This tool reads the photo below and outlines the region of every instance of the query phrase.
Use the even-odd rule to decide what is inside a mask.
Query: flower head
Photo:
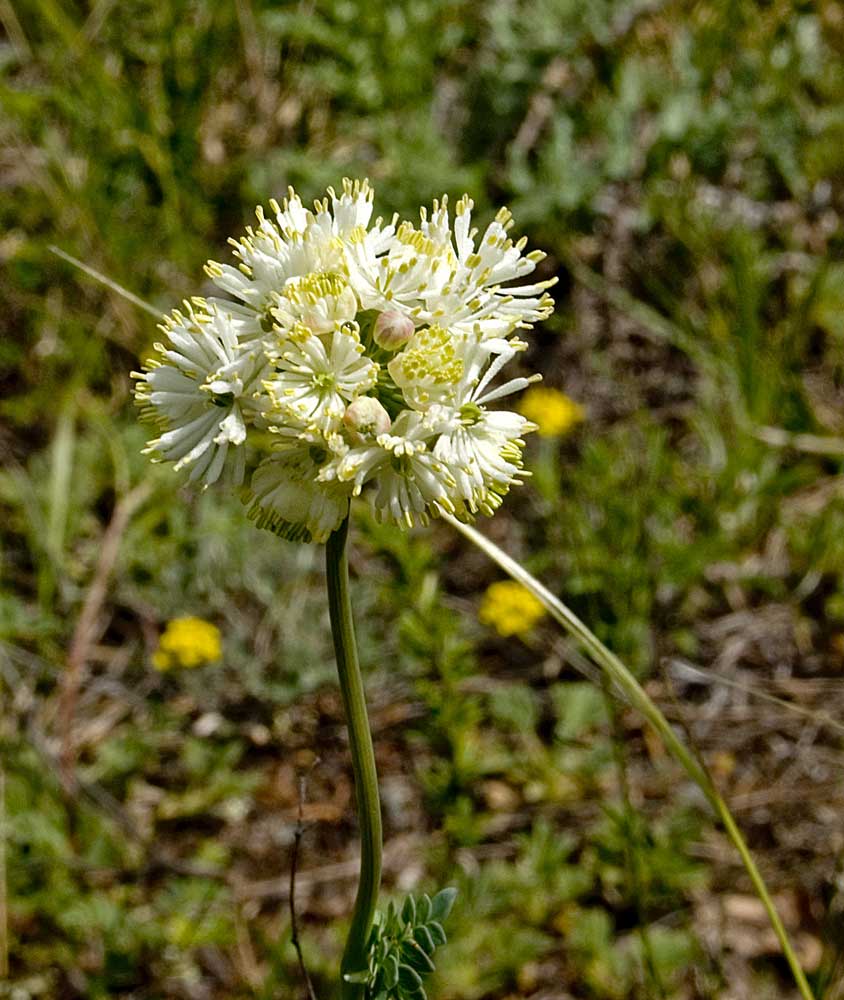
[[[545,609],[539,600],[524,586],[514,581],[501,581],[491,584],[483,596],[478,614],[480,623],[493,626],[502,637],[526,636],[545,614]]]
[[[510,239],[511,216],[503,209],[480,235],[471,224],[472,202],[464,196],[450,217],[447,197],[421,213],[419,224],[372,219],[373,191],[367,182],[345,181],[339,194],[332,189],[309,210],[292,190],[285,201],[257,211],[257,223],[233,244],[237,265],[209,262],[206,273],[227,298],[194,299],[162,325],[166,341],[141,373],[136,394],[146,416],[161,427],[147,449],[207,486],[226,473],[237,483],[249,475],[245,495],[255,522],[291,539],[323,541],[341,524],[353,496],[365,495],[379,519],[409,526],[446,512],[468,520],[480,512],[491,514],[512,485],[521,482],[524,435],[537,427],[530,416],[490,406],[527,386],[540,376],[500,377],[504,366],[527,346],[517,333],[550,313],[549,281],[528,280],[543,254],[525,252],[525,241]]]
[[[557,389],[536,386],[527,390],[519,402],[519,411],[535,424],[540,437],[560,437],[586,418],[582,406]]]
[[[219,659],[221,654],[221,637],[217,627],[202,619],[194,617],[184,617],[171,620],[160,638],[158,647],[153,656],[153,664],[157,670],[166,671],[178,667],[193,668]]]

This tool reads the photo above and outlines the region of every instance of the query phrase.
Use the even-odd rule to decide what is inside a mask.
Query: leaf
[[[413,937],[417,944],[429,955],[435,951],[436,945],[430,932],[426,925],[419,925],[413,929]]]
[[[398,956],[393,953],[386,957],[383,967],[385,986],[388,990],[392,990],[398,985],[399,977],[399,965]]]
[[[550,691],[558,721],[555,730],[555,736],[559,741],[567,742],[581,738],[589,731],[606,722],[606,708],[602,693],[589,682],[574,682],[556,683]]]
[[[446,920],[451,911],[458,892],[456,888],[452,887],[448,887],[439,891],[435,896],[432,903],[429,919],[440,921]],[[445,936],[443,935],[443,944],[445,941]]]
[[[409,965],[402,962],[399,966],[399,985],[412,992],[421,989],[422,985],[422,979],[418,972]]]
[[[402,955],[412,967],[421,973],[428,974],[436,970],[433,961],[423,949],[414,941],[405,941],[402,946]]]
[[[421,924],[427,923],[431,916],[432,908],[432,902],[430,898],[427,894],[423,894],[417,904],[416,911],[417,922]]]
[[[401,913],[402,918],[407,925],[412,926],[416,923],[416,904],[413,895],[408,895],[404,902]]]
[[[446,945],[447,937],[442,926],[438,921],[432,920],[425,925],[427,930],[437,946]]]

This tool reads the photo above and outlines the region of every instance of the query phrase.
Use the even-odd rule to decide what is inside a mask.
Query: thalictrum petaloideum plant
[[[294,192],[268,216],[259,207],[255,226],[233,244],[238,266],[209,262],[206,273],[226,297],[193,298],[166,318],[161,327],[166,339],[138,377],[137,401],[160,431],[146,449],[157,460],[169,461],[205,487],[219,481],[239,490],[255,523],[293,541],[326,543],[328,605],[351,749],[361,833],[361,874],[341,966],[343,1000],[401,1000],[424,997],[423,977],[433,969],[432,952],[446,939],[441,924],[454,900],[450,889],[375,916],[381,866],[381,821],[376,768],[355,641],[348,584],[347,539],[351,500],[360,496],[370,504],[377,519],[404,529],[437,516],[453,524],[533,594],[604,670],[617,692],[646,717],[693,780],[701,787],[737,849],[770,918],[804,1000],[813,996],[766,888],[734,820],[709,777],[629,671],[570,610],[519,565],[470,526],[477,514],[492,515],[522,475],[523,435],[537,428],[525,415],[489,405],[527,387],[541,376],[498,378],[506,364],[527,347],[518,332],[551,314],[550,281],[530,280],[542,255],[509,238],[510,214],[502,209],[480,237],[471,224],[472,201],[463,196],[450,219],[447,197],[422,214],[420,223],[372,220],[373,191],[367,182],[347,181],[308,211]]]
[[[446,196],[418,223],[372,220],[373,191],[367,182],[347,181],[308,211],[294,192],[268,216],[259,207],[256,226],[233,244],[238,266],[209,262],[206,273],[227,298],[193,298],[165,319],[161,327],[166,339],[138,377],[137,398],[145,416],[160,427],[147,451],[207,486],[220,480],[241,489],[255,523],[289,540],[326,542],[328,603],[355,776],[362,845],[361,876],[341,968],[344,997],[419,995],[435,945],[445,942],[441,926],[426,910],[446,916],[450,894],[405,905],[401,927],[391,910],[373,937],[373,921],[380,881],[382,834],[376,768],[357,653],[348,587],[347,542],[350,500],[364,494],[378,519],[404,528],[447,514],[469,522],[479,513],[492,514],[521,473],[524,435],[537,426],[521,414],[489,405],[525,388],[540,376],[496,380],[505,365],[528,346],[517,332],[551,313],[550,282],[528,280],[543,255],[508,237],[511,216],[503,209],[480,237],[471,224],[472,203],[466,196],[456,204],[452,223]]]

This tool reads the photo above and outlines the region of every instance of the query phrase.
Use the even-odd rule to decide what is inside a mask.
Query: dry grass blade
[[[97,621],[106,597],[108,584],[116,561],[121,539],[135,509],[146,500],[152,489],[148,483],[141,483],[118,501],[104,535],[96,568],[72,636],[65,667],[60,682],[59,717],[62,743],[61,760],[63,781],[68,790],[73,789],[75,752],[72,729],[82,675],[91,645],[95,641]]]
[[[95,269],[74,257],[55,245],[51,245],[47,248],[57,256],[90,276],[134,305],[152,315],[157,319],[161,319],[164,314],[160,311],[136,295]]]

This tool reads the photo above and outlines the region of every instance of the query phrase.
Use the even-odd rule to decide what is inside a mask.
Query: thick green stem
[[[679,738],[668,721],[620,659],[606,647],[574,613],[517,562],[479,532],[449,515],[443,515],[445,519],[483,551],[506,572],[532,592],[561,626],[578,641],[631,705],[643,715],[660,735],[665,745],[703,792],[740,856],[756,892],[765,909],[803,1000],[814,1000],[813,994],[768,890],[745,841],[728,807],[705,768]]]
[[[331,625],[341,690],[346,717],[353,768],[361,839],[361,863],[359,884],[350,928],[341,963],[341,1000],[363,1000],[365,989],[362,984],[348,982],[344,976],[366,969],[368,959],[367,944],[374,916],[381,876],[382,833],[380,807],[375,760],[355,639],[348,580],[348,564],[346,548],[349,522],[347,517],[342,524],[329,538],[326,549],[327,589]]]

